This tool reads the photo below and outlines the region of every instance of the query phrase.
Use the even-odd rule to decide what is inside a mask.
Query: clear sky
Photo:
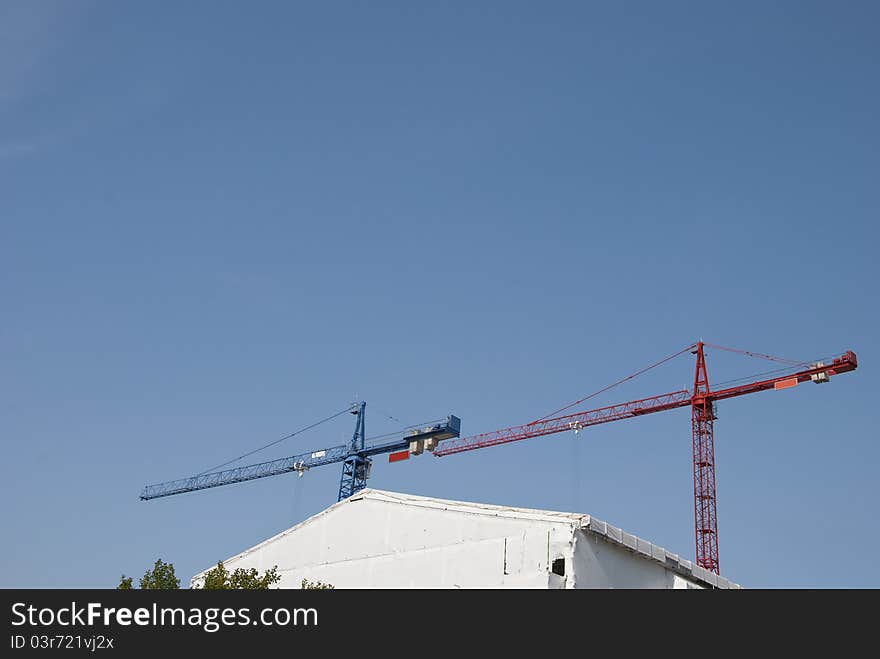
[[[699,340],[805,360],[856,350],[861,366],[829,384],[743,397],[720,404],[716,438],[721,573],[751,587],[880,587],[878,500],[878,261],[880,5],[875,2],[59,2],[9,0],[0,4],[0,495],[0,587],[115,587],[121,572],[138,577],[158,557],[172,561],[183,579],[288,527],[336,501],[338,466],[149,502],[137,500],[142,485],[197,473],[365,398],[368,436],[454,412],[467,435],[529,421]],[[691,559],[694,555],[689,411],[685,409],[462,455],[374,464],[372,487],[425,495],[593,514]],[[676,390],[692,380],[693,358],[687,355],[588,404],[595,406]],[[354,419],[347,415],[250,458],[257,461],[339,444],[350,438]],[[766,362],[715,352],[708,354],[710,380],[718,382],[774,368]]]

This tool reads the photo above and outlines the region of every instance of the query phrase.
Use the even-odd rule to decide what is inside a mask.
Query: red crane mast
[[[719,565],[716,486],[715,481],[714,439],[715,401],[772,389],[778,390],[793,387],[802,382],[825,383],[833,376],[855,370],[858,364],[856,354],[850,350],[828,364],[817,362],[804,369],[789,374],[714,391],[710,388],[704,350],[705,343],[701,341],[686,348],[696,355],[696,364],[693,391],[682,390],[587,411],[538,420],[530,423],[445,442],[434,451],[434,455],[439,457],[569,430],[577,431],[585,427],[682,407],[690,406],[692,411],[692,438],[696,563],[706,569],[718,573]],[[726,350],[732,350],[719,346],[709,346]],[[766,355],[756,355],[773,359]]]

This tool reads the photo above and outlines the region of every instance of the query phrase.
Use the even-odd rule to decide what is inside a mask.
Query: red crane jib
[[[825,373],[828,377],[857,369],[857,357],[853,351],[848,351],[843,355],[834,359],[830,364],[820,365],[791,374],[716,391],[694,395],[688,389],[573,414],[541,420],[522,425],[445,442],[432,453],[438,457],[570,430],[578,430],[585,427],[657,412],[689,406],[704,399],[709,401],[720,400],[776,388],[779,383],[791,382],[791,386],[797,383],[809,381],[815,376]]]
[[[463,439],[444,442],[434,451],[434,455],[440,457],[447,455],[570,430],[579,430],[584,427],[600,424],[659,411],[687,406],[691,404],[691,393],[685,389],[659,396],[638,400],[579,413],[541,420],[518,426],[473,436]]]

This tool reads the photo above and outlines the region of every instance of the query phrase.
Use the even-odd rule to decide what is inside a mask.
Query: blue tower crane
[[[275,460],[219,471],[201,474],[187,478],[145,486],[140,495],[140,500],[149,500],[277,475],[295,472],[301,477],[308,470],[315,467],[342,462],[342,474],[338,494],[338,501],[344,499],[365,488],[370,474],[373,456],[389,453],[389,461],[408,459],[410,455],[419,455],[425,450],[432,452],[442,440],[459,437],[461,421],[457,416],[449,415],[444,420],[423,427],[411,429],[402,437],[381,443],[366,445],[365,430],[365,402],[361,401],[351,406],[350,410],[357,418],[351,443],[303,453]]]

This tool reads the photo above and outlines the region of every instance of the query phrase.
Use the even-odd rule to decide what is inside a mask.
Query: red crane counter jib
[[[838,357],[834,358],[830,364],[823,364],[819,363],[809,369],[771,379],[759,381],[735,387],[710,392],[709,397],[713,400],[720,400],[771,389],[778,389],[787,388],[803,382],[812,381],[819,383],[827,382],[829,377],[855,370],[858,366],[857,355],[851,350]]]
[[[714,391],[710,388],[703,342],[690,346],[697,357],[693,391],[682,390],[583,412],[539,420],[526,424],[442,443],[433,453],[439,457],[570,430],[577,431],[585,427],[672,409],[690,406],[692,410],[692,442],[694,485],[694,508],[697,564],[706,569],[719,573],[714,446],[714,401],[772,389],[786,389],[807,381],[818,383],[828,382],[831,376],[855,370],[858,365],[855,353],[848,351],[828,364],[818,362],[805,369],[777,377]]]

